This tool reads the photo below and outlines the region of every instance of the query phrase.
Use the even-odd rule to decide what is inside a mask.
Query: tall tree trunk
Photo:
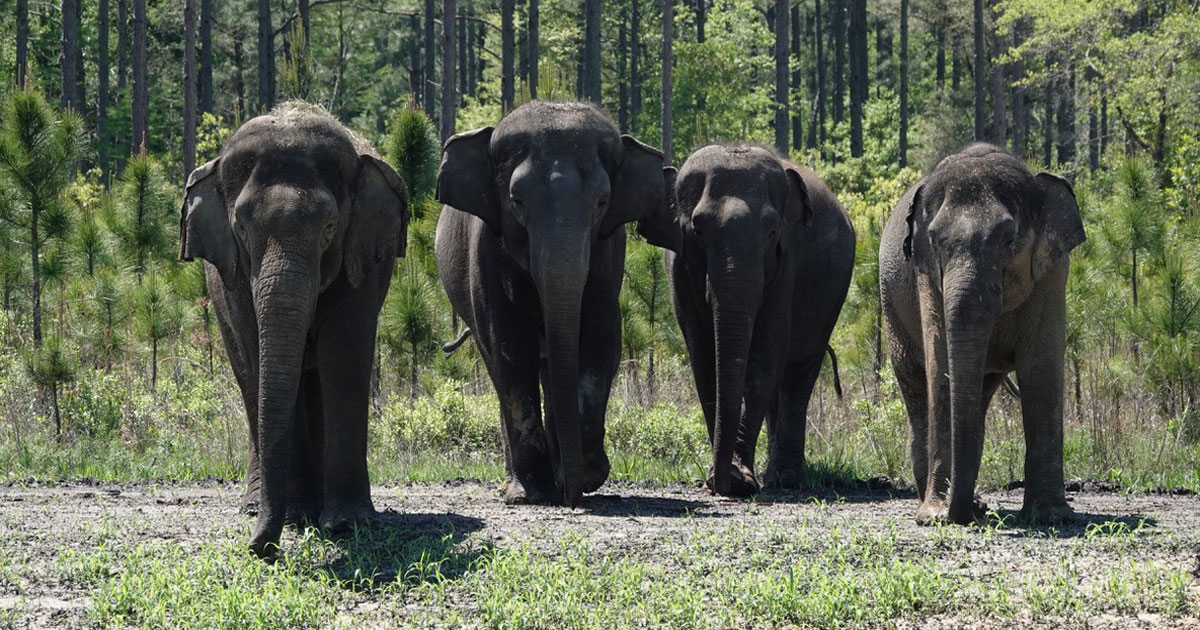
[[[534,99],[538,98],[539,68],[540,58],[539,27],[540,29],[539,0],[529,0],[528,27],[528,46],[529,82],[530,96]]]
[[[528,36],[528,23],[527,4],[522,0],[517,3],[514,19],[515,41],[515,49],[518,81],[515,87],[515,91],[519,91],[519,86],[523,84],[528,85],[529,73]]]
[[[908,57],[909,35],[909,0],[900,0],[900,25],[899,80],[900,84],[899,95],[899,141],[898,164],[901,169],[907,166],[909,108],[908,104],[909,90],[909,61]]]
[[[107,189],[109,181],[109,151],[110,147],[106,137],[107,115],[110,95],[109,90],[110,71],[109,46],[109,0],[98,0],[97,41],[98,46],[97,75],[98,90],[96,116],[96,128],[98,164],[101,174],[101,181]]]
[[[503,113],[509,111],[513,108],[514,100],[514,0],[501,0],[501,33],[502,43],[501,66],[501,105]]]
[[[671,165],[673,161],[672,111],[673,101],[673,81],[672,77],[673,63],[673,38],[674,0],[662,0],[662,19],[661,90],[661,142],[665,165]]]
[[[1102,159],[1107,152],[1109,136],[1109,124],[1108,107],[1107,86],[1102,82],[1100,88],[1100,102],[1101,100],[1100,113],[1101,118],[1100,127],[1100,151]]]
[[[1020,84],[1026,79],[1026,66],[1023,58],[1019,57],[1012,64],[1011,90],[1012,112],[1012,142],[1013,152],[1022,159],[1026,159],[1028,152],[1029,124],[1029,114],[1028,101],[1025,88]],[[1019,22],[1013,26],[1013,46],[1019,49],[1023,41],[1024,25]]]
[[[484,27],[478,20],[477,12],[472,1],[469,10],[469,14],[472,19],[464,24],[468,34],[467,54],[468,58],[467,72],[468,76],[468,88],[471,98],[479,98],[479,81],[480,77],[478,59],[482,47],[475,44],[480,40],[479,33]]]
[[[467,107],[466,99],[469,93],[470,61],[468,51],[468,33],[472,28],[470,19],[462,19],[457,30],[457,61],[459,65],[457,70],[458,76],[458,94],[460,107]]]
[[[801,51],[800,30],[801,24],[800,13],[800,5],[791,7],[790,44],[790,56],[794,56],[797,60],[801,59]],[[792,110],[791,126],[792,130],[792,149],[798,151],[802,149],[803,143],[803,108],[798,104]],[[792,94],[799,98],[802,80],[802,71],[798,64],[791,72],[791,78],[790,87]],[[703,5],[703,0],[698,0],[699,5]]]
[[[585,23],[584,62],[584,97],[591,102],[598,104],[602,102],[600,57],[601,7],[600,0],[584,0]]]
[[[28,0],[17,0],[16,33],[16,84],[20,89],[26,85],[26,75],[28,68],[29,15],[28,8]]]
[[[424,24],[424,69],[422,74],[423,84],[423,104],[426,116],[432,121],[436,119],[435,75],[436,69],[435,64],[437,47],[435,37],[435,0],[425,0],[423,16]]]
[[[628,121],[628,61],[627,8],[621,7],[618,29],[617,58],[618,98],[618,126],[622,133],[627,133],[629,128]]]
[[[258,107],[260,111],[268,111],[274,106],[274,60],[273,29],[270,8],[270,0],[258,0],[257,80]]]
[[[960,55],[957,47],[951,46],[951,90],[957,92],[961,84],[962,67]]]
[[[637,133],[637,120],[642,108],[642,97],[640,67],[641,55],[640,5],[639,0],[630,0],[630,83],[631,87],[630,118],[630,133]]]
[[[86,78],[84,56],[83,15],[83,7],[78,0],[71,0],[76,4],[75,17],[75,87],[76,91],[74,101],[76,109],[82,113],[86,108]]]
[[[706,42],[707,0],[695,0],[695,4],[694,8],[697,32],[697,42],[702,43]],[[652,352],[651,354],[651,362],[652,360]]]
[[[1058,130],[1058,160],[1061,165],[1075,161],[1075,109],[1074,105],[1075,93],[1075,69],[1070,66],[1064,91],[1059,100],[1059,109],[1057,114]]]
[[[183,96],[184,106],[184,127],[182,153],[183,169],[183,179],[185,182],[195,166],[196,153],[197,111],[196,32],[196,0],[184,0],[184,92]]]
[[[774,19],[775,41],[774,47],[775,65],[775,114],[774,118],[775,138],[775,148],[782,155],[787,155],[789,142],[789,78],[789,21],[788,0],[774,0]]]
[[[985,140],[985,122],[986,110],[985,106],[984,73],[985,56],[984,47],[984,23],[983,0],[974,0],[974,103],[974,140],[979,141]]]
[[[455,131],[456,122],[455,67],[456,62],[455,57],[456,0],[442,0],[442,22],[443,26],[441,42],[442,50],[442,92],[441,115],[441,139],[444,143]]]
[[[834,63],[832,116],[835,127],[843,121],[845,91],[844,81],[846,30],[845,22],[846,8],[845,3],[851,0],[832,0],[830,4],[830,27],[832,31],[832,40],[834,48]]]
[[[814,24],[815,34],[814,43],[816,63],[815,102],[814,121],[810,126],[808,143],[811,148],[820,147],[824,156],[826,125],[826,96],[827,92],[825,54],[823,36],[825,28],[821,10],[821,0],[814,0]]]
[[[131,23],[128,9],[130,0],[117,0],[117,60],[118,68],[116,84],[119,98],[127,85],[130,63],[131,48],[130,43]]]
[[[213,47],[212,32],[214,17],[214,0],[200,0],[199,44],[200,49],[198,85],[198,105],[200,113],[214,113],[213,75]]]
[[[939,90],[944,90],[945,86],[946,70],[946,28],[944,22],[944,18],[939,17],[935,28],[936,50],[936,85]]]
[[[1051,77],[1047,77],[1045,81],[1043,101],[1044,110],[1043,123],[1043,154],[1042,158],[1044,167],[1049,168],[1052,166],[1054,140],[1054,122],[1053,122],[1055,110],[1054,91],[1054,82]]]
[[[298,0],[298,12],[300,17],[301,27],[305,42],[310,42],[309,36],[311,32],[311,22],[310,15],[311,11],[310,0]]]
[[[868,90],[867,77],[868,68],[866,0],[850,0],[850,28],[849,43],[851,67],[850,93],[851,101],[850,139],[852,157],[861,157],[863,153],[863,107]]]
[[[1008,84],[1005,65],[1001,61],[1006,51],[1006,46],[997,33],[993,33],[992,38],[990,69],[992,108],[992,143],[1002,147],[1007,143],[1007,111],[1006,111]]]
[[[422,73],[421,31],[420,16],[415,13],[409,16],[409,27],[412,33],[412,38],[409,44],[409,80],[410,102],[419,104],[423,101],[422,86],[423,86]]]
[[[132,126],[133,134],[131,151],[136,153],[149,148],[148,128],[147,46],[146,0],[133,0],[132,75]]]
[[[77,59],[79,44],[79,5],[78,0],[62,0],[61,7],[62,20],[61,25],[61,55],[59,60],[61,72],[61,106],[65,109],[73,109],[78,111],[81,105],[77,100]]]

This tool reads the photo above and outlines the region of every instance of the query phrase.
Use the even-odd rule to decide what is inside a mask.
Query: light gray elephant
[[[910,418],[914,472],[920,499],[916,522],[923,524],[944,519],[957,523],[970,523],[987,509],[974,495],[983,450],[985,414],[993,394],[1011,371],[1018,375],[1026,443],[1024,517],[1050,521],[1074,519],[1064,493],[1062,404],[1065,337],[1065,297],[1069,252],[1086,239],[1071,184],[1047,172],[1033,175],[1019,159],[990,144],[974,144],[946,158],[901,198],[884,229],[879,256],[881,299],[892,362]]]

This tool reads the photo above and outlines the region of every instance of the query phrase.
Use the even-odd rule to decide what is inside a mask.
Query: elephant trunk
[[[582,298],[589,271],[590,243],[584,239],[563,239],[545,249],[545,255],[539,262],[534,273],[543,308],[549,376],[549,391],[546,395],[553,424],[548,433],[557,443],[559,482],[565,504],[572,507],[577,505],[582,496],[583,470],[582,430],[579,403],[579,363]]]
[[[982,404],[983,384],[988,348],[999,301],[998,285],[973,268],[947,276],[944,292],[951,428],[951,473],[948,517],[950,521],[966,524],[976,517],[974,493],[983,450],[985,411]]]
[[[759,303],[759,297],[754,293],[762,281],[755,282],[761,275],[730,269],[725,266],[715,267],[712,260],[709,265],[712,290],[713,327],[715,335],[716,384],[716,418],[713,436],[713,479],[712,490],[718,494],[729,495],[732,491],[732,461],[737,444],[742,417],[748,358],[756,312],[753,306]]]
[[[272,551],[268,546],[277,544],[287,515],[293,421],[307,332],[315,303],[316,275],[295,256],[285,256],[273,245],[274,254],[264,257],[260,273],[252,286],[259,333],[259,422],[258,447],[262,487],[258,519],[250,548],[260,556],[269,555]]]

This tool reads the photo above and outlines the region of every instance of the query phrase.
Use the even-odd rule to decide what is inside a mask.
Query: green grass
[[[325,540],[309,531],[295,536],[275,562],[265,563],[248,556],[243,547],[244,528],[218,529],[215,539],[188,547],[158,540],[124,547],[116,540],[59,555],[63,578],[90,591],[90,620],[98,626],[244,628],[354,627],[371,622],[387,625],[474,624],[492,628],[777,627],[878,627],[942,614],[955,619],[1081,620],[1104,611],[1123,616],[1146,612],[1172,617],[1196,613],[1197,601],[1188,572],[1133,558],[1097,570],[1081,568],[1093,540],[1058,541],[1061,561],[1036,570],[1017,564],[992,574],[976,576],[969,570],[973,557],[985,557],[1004,544],[997,530],[929,529],[919,541],[903,540],[893,526],[846,525],[822,531],[803,522],[757,528],[742,523],[684,534],[620,550],[604,550],[580,536],[569,535],[547,550],[519,542],[503,549],[451,530],[410,534],[401,523],[359,531],[340,541]],[[1114,526],[1110,536],[1135,537],[1141,534]]]

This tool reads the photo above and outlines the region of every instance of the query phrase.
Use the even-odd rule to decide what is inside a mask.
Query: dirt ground
[[[841,527],[892,528],[903,542],[946,556],[946,570],[977,578],[1005,571],[1036,572],[1039,564],[1058,565],[1060,556],[1103,523],[1120,523],[1137,532],[1133,546],[1104,544],[1089,547],[1080,570],[1130,561],[1153,561],[1167,568],[1195,572],[1200,538],[1200,496],[1140,495],[1088,490],[1068,493],[1080,523],[1055,530],[1000,526],[991,542],[972,553],[970,566],[963,566],[961,555],[981,533],[965,530],[954,545],[911,522],[917,503],[912,493],[867,489],[847,495],[766,495],[751,503],[714,498],[700,488],[682,485],[659,487],[611,483],[576,509],[503,505],[494,486],[471,482],[376,486],[373,495],[382,518],[413,529],[475,537],[498,546],[522,544],[552,553],[568,530],[585,539],[598,551],[633,552],[650,558],[673,541],[708,528],[716,532],[739,523],[752,529],[803,523],[810,531]],[[94,545],[99,530],[127,544],[156,539],[186,543],[200,541],[229,526],[248,528],[250,519],[236,511],[240,488],[231,482],[192,485],[158,484],[73,484],[0,487],[0,626],[28,627],[88,625],[89,592],[55,576],[55,565],[64,549]],[[1145,614],[1122,617],[1099,614],[1085,617],[1083,625],[1095,627],[1157,626],[1200,627],[1194,617],[1165,617]],[[1015,490],[984,494],[987,504],[1005,514],[1020,509],[1021,493]],[[955,621],[928,618],[921,626],[955,626]],[[1187,588],[1195,595],[1196,579]]]

